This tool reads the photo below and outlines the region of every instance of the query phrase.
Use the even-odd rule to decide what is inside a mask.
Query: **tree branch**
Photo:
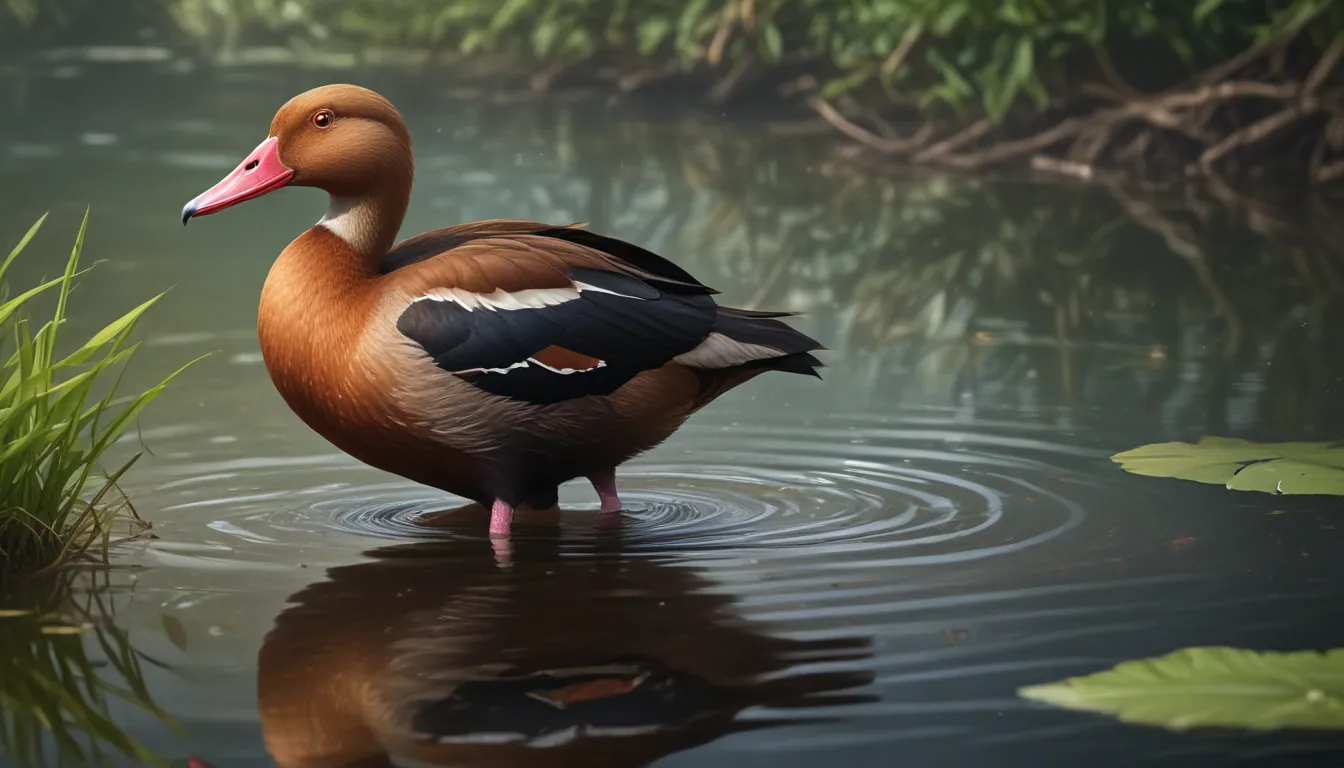
[[[896,47],[881,66],[881,70],[888,78],[897,71],[922,37],[925,28],[921,22],[917,22],[908,28]]]
[[[1326,80],[1344,55],[1344,32],[1335,37],[1325,51],[1317,64],[1312,70],[1305,81],[1303,87],[1303,97],[1309,97],[1315,94]]]
[[[919,148],[927,141],[933,129],[927,123],[908,139],[894,138],[885,138],[849,120],[819,95],[810,95],[807,99],[807,104],[825,120],[843,133],[856,141],[885,154],[905,154]]]
[[[916,154],[913,159],[916,162],[926,162],[941,158],[961,148],[983,136],[992,128],[992,123],[986,119],[982,119],[963,130],[949,137],[930,146]]]
[[[1260,141],[1289,126],[1316,111],[1313,105],[1305,103],[1299,103],[1253,123],[1229,135],[1203,152],[1198,161],[1202,170],[1209,173],[1216,162],[1238,149]]]

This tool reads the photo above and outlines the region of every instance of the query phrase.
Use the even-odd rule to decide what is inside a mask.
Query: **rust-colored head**
[[[269,137],[243,159],[239,166],[220,182],[188,203],[181,212],[184,225],[193,216],[207,215],[289,185],[318,187],[338,197],[356,197],[375,194],[390,183],[409,189],[412,164],[409,134],[401,117],[393,105],[377,93],[355,85],[339,84],[320,87],[296,96],[280,108],[271,122]]]

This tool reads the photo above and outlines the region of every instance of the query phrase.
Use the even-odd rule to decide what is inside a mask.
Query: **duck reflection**
[[[683,564],[619,554],[619,531],[611,531],[593,547],[560,546],[556,533],[516,540],[508,561],[500,562],[485,537],[394,546],[370,552],[373,561],[339,568],[295,595],[262,645],[259,663],[259,696],[265,745],[280,766],[388,766],[406,761],[442,766],[637,766],[742,729],[799,721],[788,717],[737,723],[736,715],[747,707],[811,708],[870,700],[856,691],[872,679],[863,672],[789,673],[798,664],[868,658],[868,641],[857,637],[801,642],[774,637],[735,614],[733,597],[710,591],[711,582]]]

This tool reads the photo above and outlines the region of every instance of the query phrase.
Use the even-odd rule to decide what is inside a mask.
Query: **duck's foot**
[[[511,525],[514,512],[514,507],[497,498],[492,505],[489,531],[490,537],[509,537],[511,530]]]
[[[605,513],[612,513],[621,511],[623,507],[618,495],[614,469],[592,475],[588,477],[599,497],[601,505],[601,511]]]

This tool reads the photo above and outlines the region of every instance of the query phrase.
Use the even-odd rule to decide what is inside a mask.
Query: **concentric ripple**
[[[975,435],[946,429],[856,425],[805,428],[737,427],[730,432],[691,427],[680,438],[680,462],[657,461],[679,452],[669,446],[622,469],[619,479],[627,509],[620,519],[622,552],[689,556],[751,552],[763,558],[779,553],[828,559],[839,566],[914,565],[964,561],[1019,551],[1063,534],[1083,521],[1083,508],[1062,489],[1088,484],[1082,473],[1070,471],[1066,465],[1099,458],[1077,448],[1034,438]],[[322,501],[309,510],[312,522],[355,534],[397,539],[482,535],[480,526],[424,525],[423,517],[453,505],[440,499],[379,496]],[[602,532],[613,521],[596,513],[591,490],[578,481],[562,488],[560,527],[576,547]],[[519,537],[534,529],[523,515],[516,528]]]

